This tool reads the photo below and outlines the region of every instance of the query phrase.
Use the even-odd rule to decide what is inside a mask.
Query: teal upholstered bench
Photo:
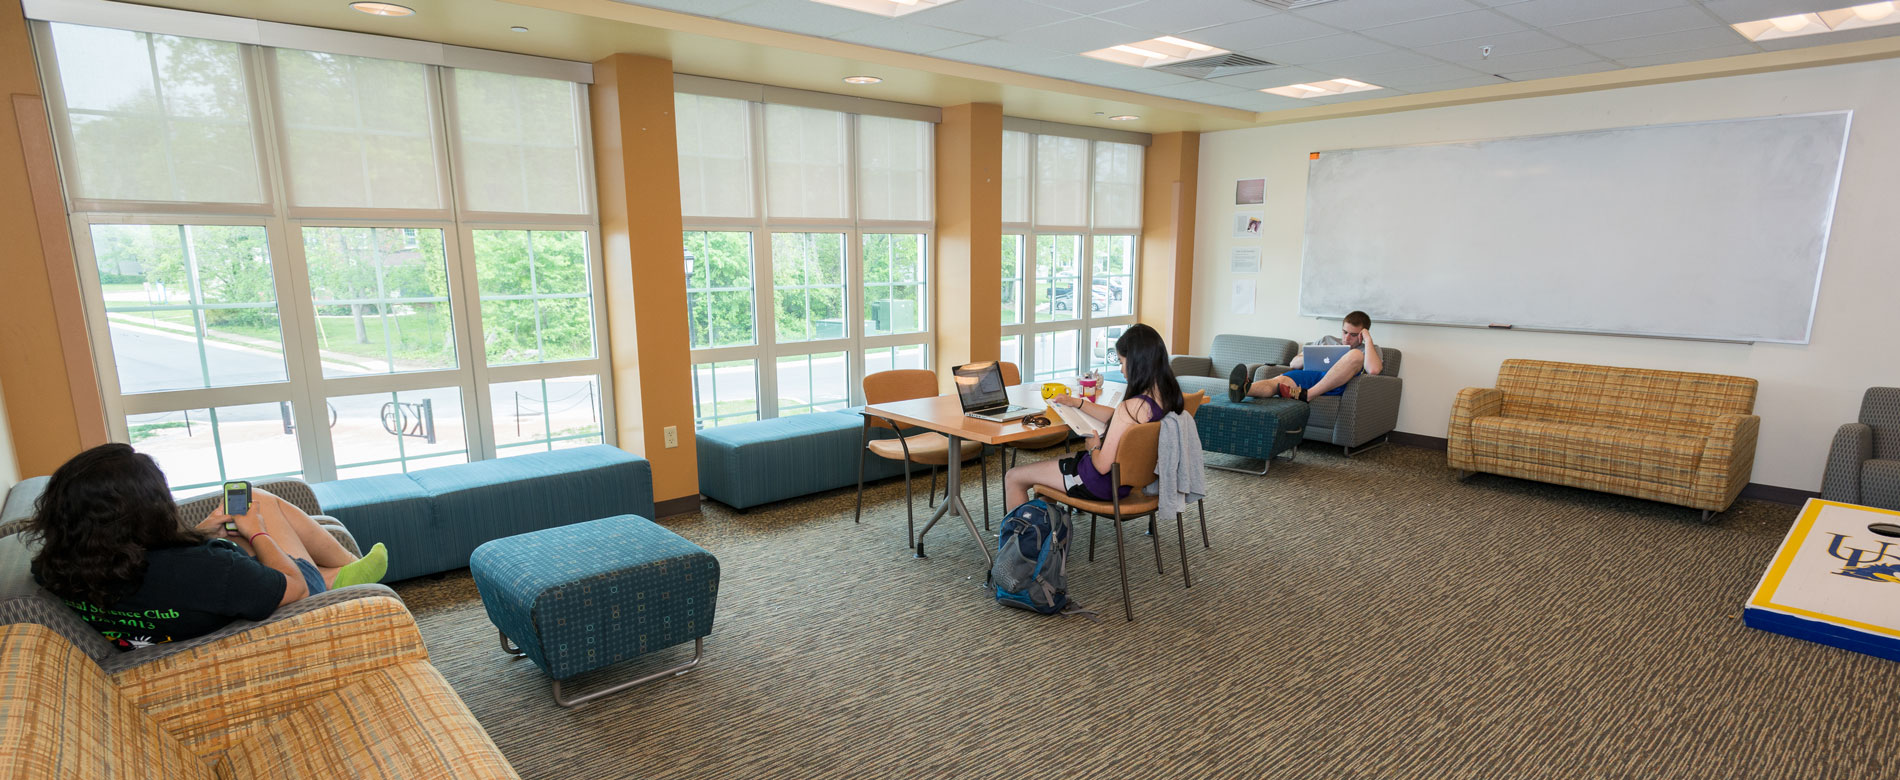
[[[697,435],[700,494],[740,510],[755,506],[856,484],[858,457],[863,425],[861,415],[848,412],[820,412],[703,429]],[[902,464],[881,458],[867,459],[865,479],[879,479],[902,474]],[[893,434],[888,429],[877,429],[872,437],[883,438]]]
[[[469,565],[487,614],[500,631],[503,651],[526,657],[551,678],[554,698],[561,706],[571,706],[657,679],[686,673],[696,666],[703,655],[703,638],[711,632],[720,573],[718,561],[704,549],[643,517],[623,515],[493,540],[475,550]],[[694,642],[694,658],[683,664],[574,698],[563,698],[562,680],[688,641]]]
[[[1255,474],[1266,474],[1273,457],[1289,452],[1296,455],[1310,414],[1310,403],[1289,399],[1251,399],[1238,403],[1213,399],[1199,408],[1195,421],[1204,451],[1234,455],[1264,461],[1258,472],[1208,462],[1209,467]]]

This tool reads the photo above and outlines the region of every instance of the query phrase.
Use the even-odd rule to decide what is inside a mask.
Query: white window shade
[[[438,210],[444,208],[430,108],[433,103],[426,66],[412,63],[293,50],[275,50],[277,83],[290,197],[294,205],[311,207],[388,208]]]
[[[681,93],[676,95],[676,125],[683,215],[689,217],[753,217],[753,193],[750,130],[750,107],[747,101]]]
[[[932,129],[930,123],[873,116],[860,116],[858,122],[858,162],[861,218],[869,220],[928,221],[932,218],[931,199]]]
[[[1030,222],[1029,205],[1029,158],[1030,136],[1026,132],[1004,131],[1002,142],[1001,220],[1005,223],[1022,224]]]
[[[767,105],[765,109],[767,202],[768,216],[775,218],[848,218],[850,214],[847,197],[846,113],[779,105]]]
[[[476,211],[555,214],[583,214],[589,212],[583,188],[580,112],[575,83],[459,69],[451,71],[455,105],[453,128],[466,208]]]
[[[191,202],[264,203],[257,159],[242,47],[233,43],[54,23],[49,26],[57,64],[57,88],[71,142],[65,149],[71,166],[66,184],[77,199]]]
[[[1037,224],[1053,226],[1084,226],[1089,224],[1089,195],[1087,183],[1089,163],[1089,141],[1083,139],[1043,135],[1036,138],[1035,220]]]
[[[1093,191],[1094,225],[1099,228],[1134,228],[1140,225],[1143,151],[1141,146],[1097,141],[1095,145]]]

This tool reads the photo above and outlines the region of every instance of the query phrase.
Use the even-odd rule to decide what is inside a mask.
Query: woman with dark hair
[[[1110,470],[1115,460],[1123,433],[1129,426],[1161,420],[1166,414],[1184,410],[1184,399],[1170,365],[1168,349],[1158,332],[1144,324],[1136,324],[1124,332],[1114,344],[1121,371],[1128,381],[1124,400],[1112,408],[1062,394],[1049,401],[1075,407],[1092,417],[1108,423],[1104,437],[1085,436],[1083,452],[1057,460],[1044,461],[1015,467],[1006,473],[1006,506],[1015,507],[1027,501],[1030,487],[1058,490],[1079,498],[1102,501],[1111,500]],[[1121,495],[1127,496],[1127,488],[1122,486]]]
[[[334,587],[380,580],[388,562],[380,544],[360,561],[304,512],[275,496],[258,489],[246,514],[230,517],[220,508],[193,529],[183,526],[164,476],[154,461],[127,445],[114,443],[86,450],[57,469],[38,500],[28,532],[38,537],[41,547],[31,566],[36,579],[123,650],[204,635],[236,619],[261,620],[281,606]],[[223,530],[231,522],[237,531]]]

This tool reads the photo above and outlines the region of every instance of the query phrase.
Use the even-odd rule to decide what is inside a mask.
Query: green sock
[[[388,567],[388,555],[384,546],[381,542],[374,544],[369,552],[357,560],[339,569],[332,584],[332,588],[341,588],[353,585],[375,583],[380,582]]]

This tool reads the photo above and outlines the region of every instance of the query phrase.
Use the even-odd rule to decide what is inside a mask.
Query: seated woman
[[[1183,411],[1185,401],[1170,366],[1167,348],[1157,331],[1144,324],[1136,324],[1123,333],[1114,345],[1122,373],[1128,380],[1125,400],[1113,408],[1064,395],[1051,399],[1051,403],[1066,404],[1108,424],[1104,437],[1086,436],[1084,451],[1065,458],[1022,465],[1006,472],[1006,505],[1013,508],[1027,500],[1030,487],[1060,491],[1079,498],[1103,501],[1111,500],[1111,471],[1123,433],[1131,426],[1161,419],[1166,413]],[[1124,485],[1119,494],[1124,497],[1129,493]]]
[[[116,442],[86,450],[57,469],[38,500],[29,530],[42,544],[31,566],[37,582],[64,601],[122,650],[197,637],[212,632],[237,619],[261,620],[281,606],[329,589],[380,580],[387,568],[387,556],[380,543],[360,560],[299,508],[265,491],[254,491],[249,511],[239,516],[227,516],[221,508],[194,528],[184,527],[164,476],[153,459]],[[237,531],[224,531],[227,522],[236,524]]]

